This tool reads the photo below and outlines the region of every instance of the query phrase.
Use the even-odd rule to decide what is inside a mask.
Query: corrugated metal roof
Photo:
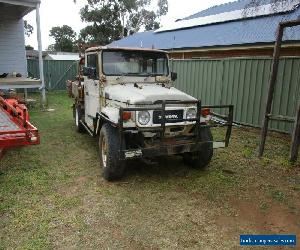
[[[221,14],[219,13],[229,12],[231,11],[245,9],[246,6],[247,8],[250,3],[251,5],[251,1],[247,0],[237,0],[239,1],[235,1],[214,6],[205,10],[199,12],[187,17],[183,18],[183,20],[186,20],[201,17],[212,15]],[[258,6],[261,5],[267,4],[274,3],[274,0],[264,0],[262,1],[256,1]],[[287,0],[283,0],[279,2],[286,1]]]
[[[260,17],[263,16],[269,16],[278,14],[282,14],[286,13],[291,12],[297,8],[300,2],[300,0],[291,0],[284,3],[286,4],[278,4],[275,6],[272,4],[265,4],[258,6],[260,7],[254,6],[250,6],[245,9],[242,9],[230,11],[202,17],[198,17],[191,19],[187,19],[174,22],[164,26],[155,31],[155,33],[190,28],[200,26],[211,25],[219,23],[231,22],[234,21]]]
[[[205,26],[159,33],[155,33],[152,31],[137,33],[133,35],[112,43],[108,46],[131,47],[138,47],[162,49],[167,50],[185,48],[193,48],[206,47],[223,46],[240,45],[260,43],[271,43],[275,41],[277,27],[279,22],[287,20],[292,20],[300,18],[300,10],[299,6],[294,11],[285,14],[273,15],[241,20],[209,25]],[[198,13],[189,17],[188,18],[206,15],[211,15],[228,11],[231,11],[243,8],[251,1],[249,0],[242,0],[214,7]],[[286,29],[284,36],[285,41],[300,41],[300,26],[295,27]]]

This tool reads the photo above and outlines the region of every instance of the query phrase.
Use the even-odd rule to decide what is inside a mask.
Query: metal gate
[[[48,60],[44,60],[44,69],[45,85],[47,90],[65,90],[66,88],[66,84],[65,84],[67,80],[71,80],[75,78],[77,74],[78,68],[78,62],[76,61],[62,61]],[[39,78],[38,61],[39,60],[35,60],[29,59],[27,62],[28,74],[30,77],[34,77]]]

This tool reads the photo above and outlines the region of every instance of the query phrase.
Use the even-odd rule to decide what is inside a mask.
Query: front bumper
[[[201,148],[205,146],[212,145],[214,149],[228,147],[232,130],[233,120],[233,105],[225,105],[203,106],[201,105],[201,101],[163,101],[160,108],[151,106],[140,108],[137,107],[133,108],[121,108],[119,118],[120,116],[119,124],[118,124],[120,144],[120,148],[119,152],[120,160],[132,159],[136,158],[151,157],[167,155],[173,155],[191,152],[201,151]],[[130,129],[123,127],[123,112],[139,111],[143,111],[145,110],[157,110],[161,112],[162,116],[160,127],[153,128],[149,128],[149,132],[154,130],[160,133],[160,138],[161,142],[156,146],[151,147],[125,150],[122,148],[124,136],[126,133],[130,133]],[[185,119],[182,121],[195,122],[195,136],[187,140],[175,140],[171,143],[166,142],[165,137],[166,124],[168,123],[168,119],[165,117],[166,107],[168,105],[175,105],[173,104],[183,105],[192,104],[197,105],[197,115],[196,119]],[[220,124],[214,125],[201,124],[200,120],[201,116],[201,110],[204,108],[228,109],[229,111],[227,116],[221,116],[221,115],[212,113],[212,115],[222,119],[224,122]],[[210,128],[213,127],[227,127],[225,139],[222,141],[204,141],[201,137],[200,130],[206,127]],[[147,132],[144,128],[142,132]]]
[[[202,146],[207,146],[207,144],[213,144],[213,149],[220,148],[224,148],[226,143],[222,142],[203,142],[195,143],[191,142],[189,143],[185,143],[174,145],[165,145],[154,147],[138,149],[126,150],[121,151],[121,159],[125,160],[127,159],[131,159],[147,157],[154,157],[168,155],[174,155],[186,153],[193,152],[201,151]]]

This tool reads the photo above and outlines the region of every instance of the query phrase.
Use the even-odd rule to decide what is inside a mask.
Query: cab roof
[[[100,46],[96,47],[92,47],[87,49],[86,52],[95,52],[103,50],[114,50],[118,51],[122,50],[131,51],[137,51],[154,52],[158,52],[165,53],[167,54],[168,52],[162,50],[152,49],[143,48],[123,47],[113,47],[103,46]]]

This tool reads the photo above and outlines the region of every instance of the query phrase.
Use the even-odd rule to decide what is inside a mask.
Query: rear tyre
[[[81,133],[85,132],[85,128],[84,127],[81,123],[82,122],[80,122],[83,117],[84,113],[80,106],[76,106],[74,107],[75,119],[76,131],[80,133]]]
[[[200,133],[201,139],[204,143],[206,141],[210,141],[210,143],[206,143],[202,145],[202,147],[201,151],[191,153],[187,153],[183,154],[183,157],[184,163],[193,168],[200,169],[202,169],[208,166],[213,156],[213,145],[212,140],[213,142],[213,137],[210,128],[203,128]]]
[[[100,133],[99,139],[100,159],[100,163],[102,167],[103,175],[104,179],[111,181],[120,179],[124,175],[125,169],[125,163],[119,160],[119,152],[120,146],[119,148],[120,142],[119,137],[117,131],[117,129],[106,123],[102,127]]]

